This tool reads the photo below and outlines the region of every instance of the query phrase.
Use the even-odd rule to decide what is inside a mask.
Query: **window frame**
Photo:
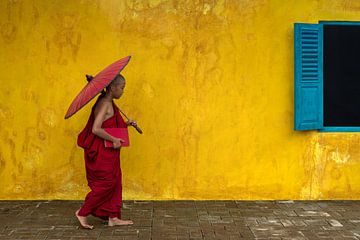
[[[321,67],[321,74],[323,71],[323,54],[324,30],[324,26],[327,25],[350,25],[354,26],[355,25],[360,26],[360,21],[327,21],[323,20],[318,22],[318,25],[321,25],[322,33],[319,40],[321,40],[321,44],[322,58],[320,60],[322,64],[320,67]],[[322,125],[320,128],[315,128],[311,130],[316,130],[320,132],[360,132],[360,126],[356,126],[352,127],[346,126],[340,127],[342,126],[324,126],[323,120],[322,122],[321,121]],[[324,99],[324,94],[322,94],[322,97],[320,109],[323,118],[324,114],[323,112],[324,104],[323,97]],[[322,89],[321,90],[323,93],[323,85],[324,79],[322,73],[321,75],[321,79],[320,80]],[[296,129],[295,130],[301,131],[303,130]],[[297,89],[294,90],[297,91]]]

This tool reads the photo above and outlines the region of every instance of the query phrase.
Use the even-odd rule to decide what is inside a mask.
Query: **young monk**
[[[106,88],[106,92],[103,91],[92,108],[92,111],[86,126],[78,136],[77,144],[84,149],[86,172],[87,181],[91,191],[88,193],[82,206],[75,214],[83,228],[93,229],[93,226],[88,224],[86,216],[91,215],[108,221],[109,226],[134,224],[129,220],[121,220],[122,192],[122,174],[120,166],[120,150],[123,140],[112,136],[105,132],[104,128],[117,127],[126,127],[130,125],[137,126],[137,123],[131,120],[125,122],[121,116],[118,108],[112,99],[119,99],[123,93],[125,85],[125,78],[119,74]],[[113,148],[104,148],[104,139],[112,141],[114,146]]]

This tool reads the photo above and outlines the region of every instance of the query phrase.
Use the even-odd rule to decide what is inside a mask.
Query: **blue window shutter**
[[[295,114],[294,121],[294,130],[311,130],[323,128],[323,28],[321,24],[305,24],[295,23],[294,28],[294,48],[295,66],[294,75],[295,79],[294,100],[294,110]]]

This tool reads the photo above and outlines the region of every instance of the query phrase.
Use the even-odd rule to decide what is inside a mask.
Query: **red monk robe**
[[[78,146],[84,148],[84,152],[86,169],[86,175],[89,186],[91,190],[87,195],[78,215],[82,216],[86,216],[90,214],[96,217],[106,220],[110,217],[112,218],[117,217],[121,220],[122,192],[122,174],[120,166],[120,149],[108,148],[104,148],[104,139],[92,133],[92,128],[95,116],[94,114],[95,104],[92,108],[91,114],[85,127],[78,136],[77,142]],[[121,127],[128,127],[120,114],[119,110],[115,103],[112,101],[114,111],[114,115],[102,123],[102,128]]]

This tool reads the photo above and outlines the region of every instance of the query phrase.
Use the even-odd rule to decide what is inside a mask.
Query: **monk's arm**
[[[97,107],[99,107],[99,111],[96,113],[95,114],[95,118],[92,129],[92,133],[104,139],[114,142],[115,138],[106,132],[101,126],[106,114],[109,105],[106,104],[106,102],[99,102],[100,105]]]

